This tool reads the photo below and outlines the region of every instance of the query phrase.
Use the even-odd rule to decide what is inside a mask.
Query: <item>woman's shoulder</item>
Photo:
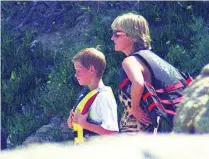
[[[129,56],[125,58],[122,62],[122,66],[127,65],[132,65],[136,63],[143,64],[143,61],[135,56]]]
[[[145,81],[149,82],[150,84],[151,80],[151,75],[150,71],[148,67],[143,60],[139,58],[136,56],[128,56],[130,57],[126,57],[123,61],[122,65],[124,70],[125,70],[126,74],[130,73],[128,72],[137,73],[139,71],[141,71],[145,79]]]
[[[125,71],[128,70],[141,70],[143,72],[145,66],[146,68],[146,66],[143,62],[143,61],[138,58],[134,56],[128,56],[130,57],[126,57],[122,62],[122,67]]]

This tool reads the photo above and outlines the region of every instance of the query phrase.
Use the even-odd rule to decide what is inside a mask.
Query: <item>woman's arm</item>
[[[144,79],[143,74],[144,68],[135,57],[131,56],[126,58],[125,58],[122,63],[122,66],[128,77],[132,83],[131,90],[131,109],[129,115],[129,116],[132,115],[139,121],[145,124],[147,124],[151,123],[150,119],[149,118],[146,114],[140,107],[139,105],[141,97],[142,97],[144,89]]]

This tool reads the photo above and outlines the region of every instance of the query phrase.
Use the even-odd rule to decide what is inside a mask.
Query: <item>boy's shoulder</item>
[[[99,93],[98,96],[103,96],[104,98],[107,97],[113,96],[114,97],[112,89],[110,86],[106,86],[98,88],[97,89]]]
[[[101,94],[101,92],[112,91],[111,87],[109,86],[102,86],[104,87],[99,87],[95,90],[98,90]]]

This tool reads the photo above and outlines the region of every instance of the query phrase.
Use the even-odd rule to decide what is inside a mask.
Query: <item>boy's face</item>
[[[79,61],[74,61],[74,65],[75,71],[76,71],[75,76],[77,79],[80,85],[88,86],[91,82],[92,76],[92,72],[90,68],[88,69],[83,66]]]

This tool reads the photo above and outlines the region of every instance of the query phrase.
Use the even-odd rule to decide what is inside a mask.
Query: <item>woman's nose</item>
[[[116,36],[112,35],[111,40],[114,41],[115,37]]]

